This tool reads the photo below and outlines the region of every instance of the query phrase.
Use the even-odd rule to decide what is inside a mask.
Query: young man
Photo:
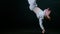
[[[46,18],[50,19],[50,16],[49,16],[51,12],[49,9],[50,8],[45,9],[44,11],[39,8],[36,3],[36,0],[28,0],[29,5],[29,9],[34,12],[39,20],[39,24],[42,30],[42,34],[46,33],[45,32],[45,30],[42,24],[43,21],[41,20],[45,18],[43,17],[48,17]]]

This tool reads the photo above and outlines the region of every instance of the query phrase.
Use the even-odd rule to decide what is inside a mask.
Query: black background
[[[0,27],[2,32],[2,30],[6,30],[19,29],[34,29],[37,28],[35,29],[39,28],[39,23],[37,18],[34,12],[29,10],[29,5],[27,1],[28,0],[0,0]],[[45,28],[49,29],[47,28],[55,29],[59,29],[60,27],[60,0],[37,0],[37,3],[39,7],[43,10],[49,7],[51,11],[50,17],[51,15],[51,21],[44,19],[44,24]]]

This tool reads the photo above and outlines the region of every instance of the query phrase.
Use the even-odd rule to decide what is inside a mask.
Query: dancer
[[[44,18],[45,17],[49,19],[50,19],[50,16],[49,16],[51,12],[49,9],[50,8],[45,9],[44,11],[39,8],[36,3],[36,0],[28,0],[29,5],[29,9],[34,12],[39,20],[39,24],[42,30],[42,34],[46,33],[45,32],[45,30],[42,23],[44,21],[42,21]]]

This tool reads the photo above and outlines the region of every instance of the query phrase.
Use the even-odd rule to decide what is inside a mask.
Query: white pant
[[[28,0],[29,5],[29,9],[32,10],[37,6],[36,1],[37,0]]]

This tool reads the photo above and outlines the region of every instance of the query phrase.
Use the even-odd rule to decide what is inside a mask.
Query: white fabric
[[[36,1],[37,0],[28,0],[29,5],[29,9],[32,10],[37,6]]]
[[[38,13],[36,15],[39,20],[39,24],[42,30],[44,29],[43,25],[42,24],[43,21],[41,20],[44,19],[44,13],[46,12],[44,12],[40,9]],[[29,5],[30,10],[33,10],[36,6],[37,8],[36,0],[28,0],[28,2],[30,6]]]
[[[43,22],[41,18],[39,20],[39,24],[42,30],[44,29],[43,24]]]
[[[41,11],[41,9],[36,15],[39,20],[39,24],[42,30],[44,29],[42,22],[43,24],[43,22],[45,11]]]
[[[45,12],[41,10],[36,14],[36,15],[38,19],[40,19],[38,18],[44,19],[44,16]]]

